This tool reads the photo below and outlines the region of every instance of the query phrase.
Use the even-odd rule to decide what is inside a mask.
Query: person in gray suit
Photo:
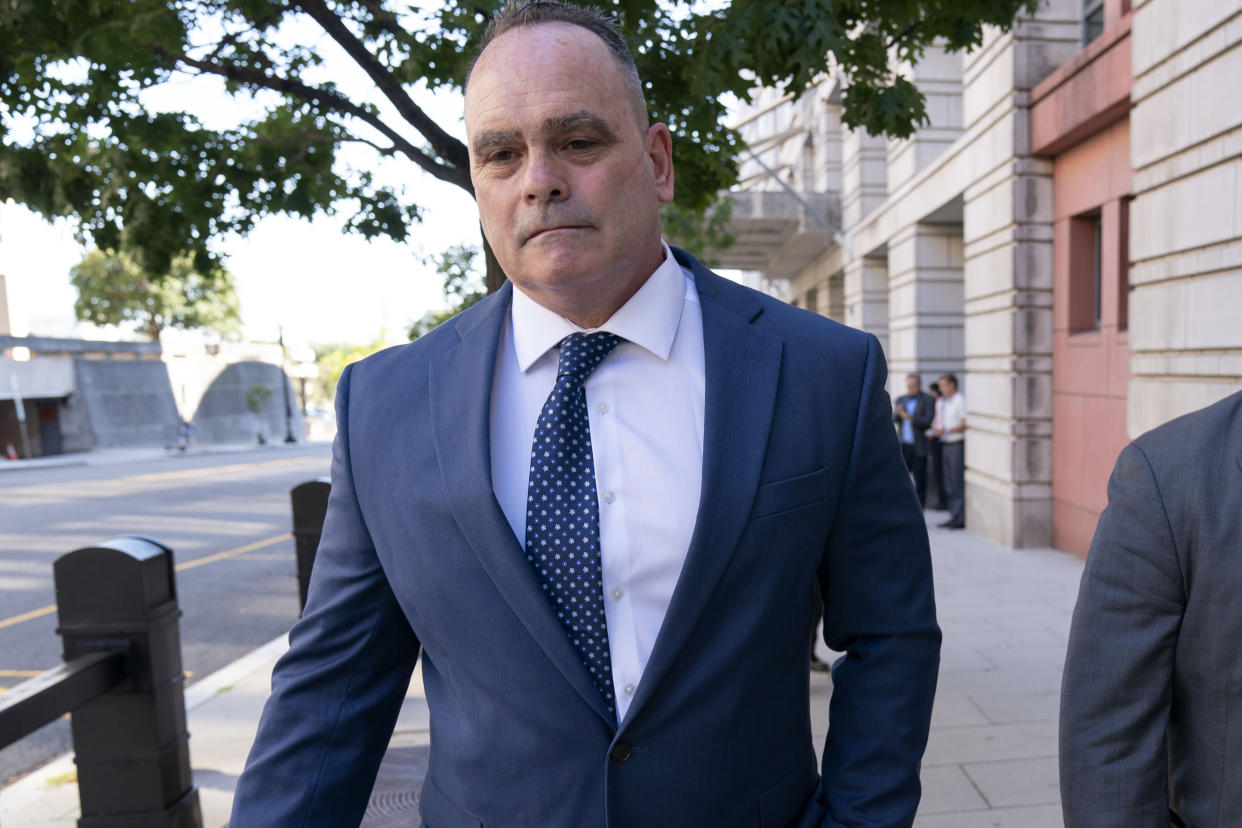
[[[1060,730],[1060,777],[1066,828],[1142,828],[1146,826],[1242,827],[1242,507],[1242,392],[1143,434],[1121,452],[1108,486],[1109,504],[1100,519],[1086,563],[1072,625],[1062,687]]]

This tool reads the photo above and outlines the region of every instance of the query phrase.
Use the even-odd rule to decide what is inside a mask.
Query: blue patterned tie
[[[554,387],[543,407],[534,434],[528,492],[525,550],[547,597],[614,716],[615,704],[602,589],[597,491],[584,384],[586,379],[622,339],[612,333],[600,332],[589,334],[574,333],[561,341],[558,374]]]

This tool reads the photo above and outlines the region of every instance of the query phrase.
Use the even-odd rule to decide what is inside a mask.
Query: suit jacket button
[[[612,748],[610,752],[610,759],[613,764],[623,764],[629,761],[633,752],[630,744],[626,742],[618,742]]]

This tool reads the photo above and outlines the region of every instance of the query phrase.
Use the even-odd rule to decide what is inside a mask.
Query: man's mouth
[[[540,236],[553,233],[560,231],[589,229],[589,225],[573,225],[567,224],[565,225],[559,225],[542,228],[533,232],[526,237],[526,243]]]

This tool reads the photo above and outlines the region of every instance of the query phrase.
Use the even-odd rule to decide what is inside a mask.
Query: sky
[[[441,279],[424,259],[457,243],[479,244],[477,213],[472,199],[463,191],[422,172],[411,162],[394,159],[379,160],[371,150],[359,147],[344,153],[354,165],[374,171],[377,181],[404,185],[424,211],[424,221],[404,244],[340,233],[341,218],[321,216],[312,221],[282,217],[265,217],[247,237],[222,239],[219,245],[236,280],[246,339],[272,341],[283,324],[287,344],[368,343],[387,331],[390,342],[404,341],[409,324],[428,312],[445,308]],[[74,225],[67,220],[51,224],[15,203],[0,204],[0,274],[5,274],[14,334],[57,336],[129,335],[126,330],[91,331],[89,325],[75,324],[69,270],[87,250],[74,240]],[[174,110],[193,100],[192,112],[208,126],[225,127],[262,111],[263,100],[241,100],[228,96],[214,78],[182,78],[146,94],[143,101],[152,108]],[[327,62],[324,69],[350,97],[378,100],[370,82],[348,61],[333,53],[336,48],[318,29],[292,29],[287,36],[318,42]],[[444,129],[464,139],[461,95],[417,89],[416,100]]]
[[[410,323],[446,307],[441,279],[426,258],[459,243],[479,245],[480,237],[475,202],[462,190],[425,173],[412,162],[398,158],[381,159],[366,146],[343,147],[339,156],[356,168],[371,170],[377,182],[403,186],[423,209],[424,218],[405,243],[341,233],[342,218],[321,215],[312,221],[278,216],[262,218],[248,236],[220,239],[218,247],[236,280],[245,340],[274,342],[282,325],[286,344],[293,346],[339,343],[368,344],[385,335],[388,344],[404,343]],[[76,294],[69,282],[69,272],[87,250],[74,239],[74,225],[68,219],[50,223],[13,202],[0,204],[0,271],[6,278],[12,328],[14,334],[92,338],[142,338],[127,327],[102,329],[76,321],[72,310]],[[143,92],[143,103],[155,111],[188,110],[210,128],[225,128],[259,116],[277,98],[229,96],[218,78],[184,75]],[[329,77],[350,99],[374,102],[390,123],[401,123],[390,104],[375,90],[373,83],[315,24],[304,21],[284,24],[281,36],[316,48],[324,60],[318,77]],[[445,130],[464,140],[461,93],[417,89],[410,93],[425,112]],[[31,126],[5,121],[18,141]],[[62,65],[58,72],[69,77],[76,69]],[[420,146],[423,142],[410,129],[405,134]]]

